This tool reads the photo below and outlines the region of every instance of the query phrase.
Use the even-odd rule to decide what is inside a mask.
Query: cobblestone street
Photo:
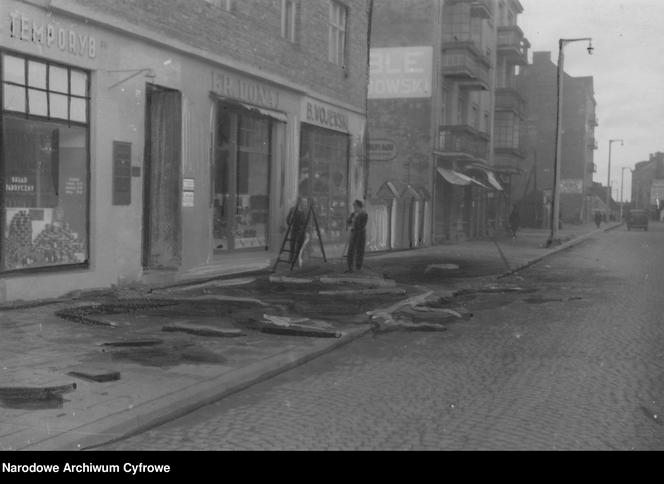
[[[341,349],[148,432],[103,447],[109,450],[323,449],[664,449],[664,327],[660,324],[664,305],[661,293],[664,277],[661,247],[664,242],[664,227],[655,223],[649,232],[631,231],[622,228],[593,237],[574,248],[551,257],[516,276],[501,280],[501,284],[538,289],[532,293],[519,292],[475,294],[463,302],[474,314],[473,319],[453,324],[443,333],[403,332],[365,337]]]

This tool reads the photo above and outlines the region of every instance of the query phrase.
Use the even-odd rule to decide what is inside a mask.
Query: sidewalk
[[[507,270],[493,242],[484,240],[411,251],[372,255],[367,260],[368,269],[359,274],[345,274],[339,260],[324,267],[315,264],[297,273],[284,272],[277,275],[214,281],[208,283],[140,293],[102,294],[85,299],[14,310],[0,310],[0,355],[0,450],[29,449],[34,450],[85,449],[152,427],[332,350],[359,337],[372,329],[367,311],[383,308],[386,315],[402,301],[420,295],[426,290],[418,285],[433,281],[449,289],[463,286],[469,278],[495,277]],[[553,252],[539,247],[546,239],[546,231],[523,231],[516,240],[498,240],[511,269]],[[579,239],[595,232],[588,227],[564,229],[560,236]],[[459,269],[433,269],[425,273],[428,265],[457,264]]]

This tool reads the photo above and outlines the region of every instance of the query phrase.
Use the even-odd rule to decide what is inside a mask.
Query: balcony
[[[525,111],[525,100],[516,89],[510,88],[497,88],[495,91],[495,107],[496,111],[512,111],[521,117]]]
[[[473,160],[479,160],[486,161],[488,157],[489,137],[486,133],[483,133],[468,125],[448,125],[439,127],[439,136],[438,151],[440,155],[451,156]]]
[[[598,148],[598,144],[595,138],[593,137],[589,137],[588,139],[587,146],[592,149],[595,150],[599,149]]]
[[[459,87],[463,89],[478,90],[489,90],[490,82],[490,70],[491,64],[489,58],[481,53],[472,41],[452,41],[443,44],[442,67],[442,74],[459,82]]]
[[[591,117],[588,122],[589,122],[589,125],[593,127],[597,127],[598,125],[598,119],[596,115],[591,115]]]
[[[484,19],[488,19],[492,18],[493,14],[493,9],[492,5],[489,1],[485,0],[476,0],[471,2],[471,16]]]
[[[590,162],[588,165],[588,173],[596,173],[597,171],[597,167],[595,163],[594,162]]]
[[[528,62],[528,49],[530,45],[528,41],[524,36],[523,31],[516,25],[510,26],[498,27],[498,35],[497,42],[499,55],[504,55],[511,63],[519,65],[526,65]]]

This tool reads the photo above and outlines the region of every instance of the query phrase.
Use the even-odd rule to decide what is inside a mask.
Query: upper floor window
[[[282,13],[281,32],[283,37],[292,42],[296,42],[296,26],[297,4],[295,0],[282,0]]]
[[[338,65],[345,66],[345,48],[346,40],[347,18],[347,7],[335,0],[330,0],[329,32],[329,61]]]

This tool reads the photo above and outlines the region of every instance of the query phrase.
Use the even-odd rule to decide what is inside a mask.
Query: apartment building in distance
[[[528,108],[524,132],[526,136],[525,145],[525,160],[521,174],[513,177],[511,191],[512,200],[520,204],[523,224],[544,228],[550,221],[550,217],[555,147],[557,104],[557,66],[551,59],[551,52],[534,52],[531,65],[523,66],[517,80],[519,89],[526,101]],[[560,216],[563,223],[583,223],[592,221],[593,204],[592,181],[596,168],[594,161],[594,151],[598,148],[594,130],[598,125],[592,77],[573,77],[565,73],[563,84],[562,138],[560,193]]]
[[[514,88],[514,66],[525,62],[527,44],[516,24],[516,16],[523,10],[517,1],[474,0],[375,0],[374,5],[371,39],[371,59],[368,109],[369,153],[370,248],[375,250],[412,247],[474,238],[484,235],[505,211],[504,190],[498,179],[501,175],[494,163],[494,116],[497,108],[500,113],[503,145],[498,151],[503,168],[512,169],[513,144],[518,142],[518,123],[513,122],[509,100],[496,107],[497,77],[504,95]],[[522,116],[520,108],[515,115]]]
[[[299,195],[314,200],[323,237],[331,255],[342,251],[349,206],[365,193],[365,140],[370,0],[22,0],[3,0],[0,5],[1,121],[0,167],[5,177],[0,200],[0,300],[56,297],[73,290],[137,282],[167,282],[267,267],[280,249],[288,210]]]

